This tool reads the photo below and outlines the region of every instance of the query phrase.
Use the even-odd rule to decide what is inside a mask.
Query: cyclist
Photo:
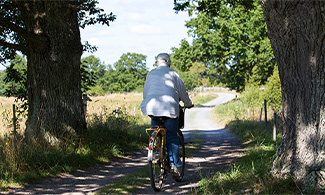
[[[179,178],[181,169],[182,163],[179,156],[179,139],[177,135],[178,129],[179,104],[179,100],[183,100],[185,107],[190,108],[194,106],[185,88],[184,83],[178,74],[174,70],[170,68],[171,63],[170,56],[166,53],[160,53],[157,57],[156,63],[156,67],[148,73],[144,86],[143,93],[143,100],[140,106],[142,111],[144,115],[159,117],[167,117],[164,125],[167,130],[166,137],[166,143],[169,160],[170,164],[171,172],[175,178]],[[152,120],[150,125],[154,126],[159,125],[159,121]]]

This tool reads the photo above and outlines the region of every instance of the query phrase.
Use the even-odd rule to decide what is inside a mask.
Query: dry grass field
[[[20,103],[15,102],[15,98],[13,97],[0,97],[0,136],[2,136],[8,133],[13,130],[12,128],[13,110],[13,104],[15,104],[16,105]],[[20,118],[18,121],[18,127],[19,127],[18,131],[20,134],[23,128],[24,130],[25,124],[25,120],[24,118]]]
[[[103,120],[105,120],[105,115],[111,114],[115,111],[122,112],[129,115],[141,116],[140,104],[142,100],[142,93],[125,93],[120,94],[110,94],[103,96],[90,97],[91,100],[87,102],[87,117],[88,119],[95,115],[100,116],[100,110],[102,110]],[[15,102],[15,98],[11,97],[10,98],[4,97],[0,97],[0,118],[1,116],[0,125],[0,136],[5,135],[13,129],[11,124],[13,115],[13,104],[18,104]],[[195,104],[198,99],[202,99],[202,97],[209,96],[212,92],[201,92],[203,93],[195,92],[190,92],[189,94]],[[21,134],[25,127],[25,122],[26,118],[20,117],[19,120],[19,127],[18,132]]]

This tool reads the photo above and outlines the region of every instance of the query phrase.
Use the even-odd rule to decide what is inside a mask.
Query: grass
[[[194,92],[190,95],[194,96],[192,98],[192,100],[195,106],[199,106],[212,100],[218,97],[219,96],[215,93],[208,92],[194,93]]]
[[[200,188],[197,193],[208,194],[261,194],[298,194],[300,193],[292,179],[286,179],[280,180],[273,177],[270,173],[272,166],[272,159],[281,141],[281,132],[277,132],[277,142],[275,143],[272,136],[272,122],[268,122],[268,127],[265,131],[264,120],[261,124],[258,120],[252,120],[252,118],[247,111],[247,107],[240,102],[240,100],[236,100],[226,104],[218,106],[215,110],[215,114],[218,121],[225,121],[227,130],[233,133],[237,138],[241,140],[246,150],[246,151],[242,157],[234,162],[231,167],[224,171],[215,173],[212,177],[202,179],[200,183]]]
[[[138,150],[145,147],[147,139],[143,131],[145,125],[140,123],[141,118],[128,116],[115,118],[115,116],[107,116],[105,123],[100,123],[96,118],[91,121],[87,131],[83,134],[77,137],[68,139],[64,142],[54,147],[40,144],[31,146],[26,144],[22,141],[13,148],[11,137],[1,139],[0,144],[2,147],[0,153],[1,160],[0,169],[1,174],[0,179],[0,185],[2,191],[11,186],[23,185],[27,183],[34,182],[42,178],[58,174],[64,172],[70,172],[78,169],[96,165],[97,164],[113,160],[114,158],[134,150]]]
[[[126,176],[118,180],[117,181],[107,185],[105,187],[94,193],[99,195],[102,194],[129,194],[134,192],[140,189],[142,189],[150,185],[150,180],[148,176],[149,174],[149,168],[150,167],[146,166],[145,167]]]
[[[191,132],[190,130],[190,138],[191,142],[185,145],[186,151],[186,157],[188,158],[193,157],[196,152],[202,145],[204,141],[204,138],[201,132],[196,130],[192,130]]]
[[[11,135],[10,127],[6,126],[10,123],[12,113],[2,112],[7,115],[7,122],[0,138],[0,190],[5,190],[10,187],[23,185],[40,180],[45,177],[56,175],[63,172],[69,172],[101,163],[113,160],[117,157],[132,151],[142,149],[147,144],[147,138],[143,130],[150,120],[138,113],[134,117],[134,113],[128,115],[126,111],[127,106],[122,107],[131,99],[129,106],[133,106],[137,104],[135,100],[140,99],[133,95],[121,95],[117,94],[107,98],[95,97],[92,102],[89,102],[87,119],[88,129],[81,135],[69,138],[56,145],[52,146],[40,143],[35,140],[36,145],[29,145],[22,141],[23,130],[15,137]],[[100,120],[99,113],[96,109],[96,106],[101,104],[110,107],[110,102],[114,102],[117,99],[121,99],[120,104],[114,104],[118,107],[118,116],[111,110],[107,109],[103,109],[102,123]],[[4,111],[11,107],[11,98],[7,98],[7,105],[3,102],[1,102]]]

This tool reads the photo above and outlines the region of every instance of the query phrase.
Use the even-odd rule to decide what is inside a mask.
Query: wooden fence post
[[[267,130],[267,104],[266,100],[264,100],[264,104],[265,116],[265,130]]]
[[[16,111],[15,104],[13,104],[13,132],[14,136],[16,136],[17,130],[16,122],[17,120],[16,115]]]
[[[87,113],[87,94],[83,94],[83,109],[85,117],[86,117]]]
[[[274,113],[274,118],[273,131],[273,141],[276,142],[276,121],[277,115],[275,111]]]
[[[102,106],[100,106],[100,123],[102,123]]]

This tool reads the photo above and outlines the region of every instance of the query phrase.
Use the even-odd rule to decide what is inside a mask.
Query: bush
[[[273,110],[278,111],[281,109],[282,105],[282,101],[281,86],[278,69],[279,68],[275,67],[273,74],[269,79],[268,83],[266,85],[266,89],[264,94],[265,98],[267,101],[269,106],[271,106]]]
[[[198,74],[190,72],[179,72],[180,77],[181,77],[184,82],[185,88],[188,90],[192,89],[198,86],[199,84],[199,79]]]
[[[241,101],[245,104],[249,105],[253,107],[258,107],[262,106],[264,101],[263,99],[264,95],[263,94],[264,92],[260,89],[258,85],[254,83],[248,83],[245,87],[245,89],[243,93],[242,91],[240,98],[241,96]]]
[[[97,85],[90,87],[90,90],[86,92],[89,94],[92,94],[94,96],[100,96],[105,95],[105,92],[101,86]]]

